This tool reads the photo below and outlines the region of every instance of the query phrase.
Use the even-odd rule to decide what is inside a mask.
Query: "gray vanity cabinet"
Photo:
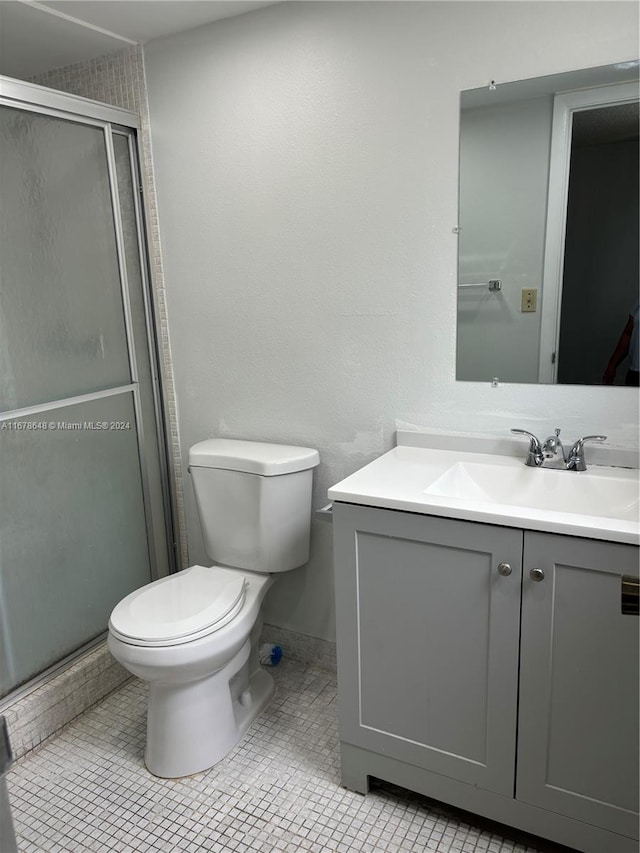
[[[337,642],[341,739],[373,751],[391,755],[408,763],[507,796],[513,796],[517,714],[518,645],[520,612],[521,534],[518,530],[334,503],[334,530],[336,557]],[[496,568],[499,563],[509,564],[510,574],[500,575]]]
[[[639,749],[638,654],[638,617],[621,613],[621,574],[638,575],[638,549],[632,546],[527,531],[524,542],[519,726],[516,798],[631,837],[638,828],[638,753]],[[535,582],[530,574],[536,568],[544,573],[544,579]]]
[[[637,851],[638,803],[638,617],[621,614],[621,574],[638,575],[638,547],[337,502],[333,508],[336,588],[339,720],[344,786],[366,793],[369,776],[376,776],[457,806],[591,853]]]

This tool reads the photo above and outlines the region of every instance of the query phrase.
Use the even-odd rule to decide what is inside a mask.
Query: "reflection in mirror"
[[[639,265],[638,170],[638,61],[465,91],[461,99],[457,373],[458,380],[538,382],[582,384],[625,383],[630,365],[629,338],[622,335],[635,311],[635,345],[637,350]]]

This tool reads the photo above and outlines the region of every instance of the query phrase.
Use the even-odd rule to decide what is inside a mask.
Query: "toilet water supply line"
[[[268,666],[276,666],[281,660],[283,656],[282,648],[278,645],[268,644],[263,644],[258,651],[260,664]]]

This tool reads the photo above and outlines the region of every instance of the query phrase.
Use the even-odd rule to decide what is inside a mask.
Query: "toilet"
[[[233,748],[270,699],[275,688],[270,674],[258,664],[258,642],[262,625],[260,615],[262,602],[278,573],[294,569],[308,561],[313,468],[320,463],[316,449],[229,439],[212,439],[197,443],[189,450],[189,466],[207,555],[215,564],[209,567],[197,565],[146,585],[127,596],[114,608],[109,621],[108,647],[113,657],[132,673],[149,683],[145,763],[151,774],[166,778],[186,776],[211,768]]]

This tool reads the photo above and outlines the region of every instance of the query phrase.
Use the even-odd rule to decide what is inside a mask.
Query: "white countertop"
[[[330,488],[328,494],[330,500],[371,506],[624,543],[640,544],[640,503],[638,469],[592,465],[584,472],[526,467],[524,457],[428,447],[398,446]]]

